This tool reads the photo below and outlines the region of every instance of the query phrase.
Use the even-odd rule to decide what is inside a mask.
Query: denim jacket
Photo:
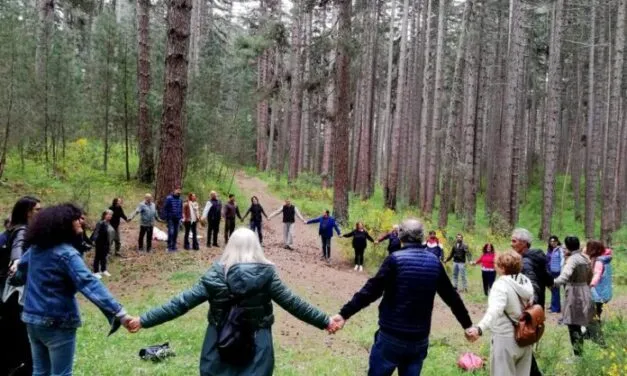
[[[69,244],[62,244],[50,249],[40,249],[34,246],[30,248],[21,258],[16,275],[12,282],[16,284],[25,284],[25,299],[22,316],[22,321],[28,324],[59,328],[78,328],[81,324],[80,313],[75,295],[79,291],[100,309],[111,323],[115,317],[122,318],[126,313],[122,306],[117,302],[101,281],[95,278],[85,264],[78,251]]]

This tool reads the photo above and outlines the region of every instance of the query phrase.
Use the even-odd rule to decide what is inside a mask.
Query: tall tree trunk
[[[609,245],[612,241],[611,235],[615,228],[616,212],[616,199],[615,182],[618,176],[616,173],[616,168],[618,164],[618,146],[620,138],[620,112],[622,83],[623,79],[624,57],[625,33],[625,21],[627,0],[618,0],[618,10],[616,22],[616,30],[615,34],[613,71],[611,81],[610,113],[609,120],[606,164],[603,176],[603,204],[601,220],[601,238],[604,243]]]
[[[591,0],[590,14],[591,18],[590,23],[589,59],[588,70],[588,121],[587,132],[586,155],[586,171],[585,175],[586,179],[585,198],[585,229],[586,237],[590,239],[594,238],[594,234],[596,199],[597,165],[597,145],[600,143],[596,141],[599,137],[597,130],[597,108],[599,107],[596,103],[596,91],[598,85],[595,78],[595,69],[599,58],[595,52],[597,13],[597,0]]]
[[[111,77],[112,69],[110,65],[113,58],[114,50],[113,41],[109,40],[106,43],[105,75],[104,80],[104,117],[103,121],[104,135],[104,144],[103,167],[104,172],[107,173],[108,169],[109,150],[110,132],[110,118],[111,96],[112,86]],[[107,23],[107,28],[109,28],[111,24]],[[110,35],[112,33],[106,33]]]
[[[329,64],[328,79],[326,89],[326,103],[324,127],[324,136],[321,173],[322,179],[322,188],[326,189],[330,186],[331,168],[331,155],[333,146],[334,134],[334,124],[336,123],[337,111],[336,95],[337,65],[336,59],[337,55],[336,47],[332,47],[329,53]],[[332,10],[331,23],[334,26],[336,18],[335,10]],[[348,163],[348,155],[346,155],[346,163]],[[348,131],[346,131],[345,135],[348,136]],[[343,149],[347,149],[345,146]]]
[[[585,88],[583,72],[582,52],[575,53],[577,68],[577,99],[576,132],[576,140],[574,150],[572,174],[572,183],[574,206],[574,217],[576,221],[581,221],[581,175],[583,168],[582,150],[585,146],[582,142],[582,136],[586,133],[583,131],[585,128],[585,123],[584,100]]]
[[[292,183],[298,177],[298,170],[301,128],[303,97],[301,53],[302,55],[301,36],[302,10],[299,2],[295,2],[293,11],[294,15],[292,30],[292,42],[290,60],[291,84],[291,109],[289,151],[288,183]]]
[[[425,38],[426,34],[425,29],[425,22],[421,22],[426,14],[426,7],[423,1],[419,0],[414,0],[415,34],[413,52],[413,64],[411,68],[410,67],[412,80],[411,89],[413,92],[411,96],[411,115],[412,119],[420,119],[422,106],[423,84],[423,70]],[[409,206],[417,206],[419,198],[419,180],[420,162],[419,164],[420,151],[418,147],[420,140],[420,123],[414,120],[411,125],[411,145],[415,145],[410,148],[411,153],[409,167]]]
[[[545,156],[545,161],[543,191],[543,212],[540,236],[541,239],[548,239],[551,235],[551,227],[554,208],[555,183],[557,164],[557,130],[560,124],[561,100],[561,50],[562,30],[564,6],[564,0],[557,0],[554,5],[553,14],[554,24],[551,36],[547,88],[548,110],[546,115]]]
[[[392,91],[393,69],[394,47],[394,38],[395,40],[394,29],[396,5],[396,0],[391,0],[391,16],[389,28],[389,42],[387,68],[387,82],[385,98],[385,117],[380,137],[381,143],[380,149],[381,153],[379,158],[382,162],[379,169],[380,172],[385,170],[382,177],[384,180],[384,198],[387,202],[389,190],[388,181],[389,161],[389,143],[390,133],[393,127],[392,124]]]
[[[159,162],[156,183],[156,199],[160,209],[167,194],[176,188],[182,186],[184,159],[185,132],[184,111],[188,81],[188,59],[192,0],[170,0],[168,4],[167,21],[167,40],[165,64],[165,86],[163,98],[163,110],[161,130],[161,140]]]
[[[466,0],[462,18],[461,30],[457,49],[452,86],[447,114],[447,120],[444,152],[442,188],[440,199],[438,226],[440,228],[446,228],[448,221],[448,214],[452,201],[452,189],[454,156],[454,149],[457,142],[457,133],[455,130],[456,122],[459,117],[460,109],[462,104],[463,76],[465,62],[464,59],[468,37],[467,26],[469,24],[474,5],[475,0]]]
[[[304,27],[303,50],[305,55],[304,72],[303,82],[305,86],[303,90],[302,115],[301,138],[300,157],[298,172],[299,173],[303,170],[309,170],[310,150],[310,143],[311,145],[310,134],[313,110],[312,102],[312,92],[309,88],[312,75],[311,70],[311,44],[312,22],[312,11],[307,11],[304,17],[305,22]]]
[[[427,198],[428,172],[428,165],[429,149],[435,146],[433,140],[429,140],[429,136],[434,137],[429,131],[433,113],[433,106],[432,106],[434,94],[433,80],[434,60],[433,23],[433,9],[435,0],[429,0],[426,17],[426,30],[424,52],[422,96],[422,100],[425,105],[421,106],[420,129],[420,141],[419,146],[420,150],[419,161],[420,166],[419,171],[419,180],[422,185],[419,189],[420,207],[424,210]]]
[[[399,74],[397,83],[396,108],[394,115],[394,121],[391,134],[392,140],[390,154],[390,162],[388,182],[385,206],[393,210],[396,209],[398,189],[399,167],[400,161],[399,159],[401,135],[403,131],[402,126],[402,99],[405,94],[406,84],[406,64],[409,4],[409,0],[404,0],[403,11],[403,15],[401,29],[401,39],[399,63]]]
[[[431,131],[432,137],[436,137],[436,141],[439,141],[437,136],[441,127],[442,115],[442,101],[444,88],[443,75],[444,39],[446,32],[446,17],[448,0],[439,0],[437,41],[435,73],[435,89],[433,101],[433,117],[431,125]],[[433,210],[436,192],[437,176],[436,177],[437,167],[437,153],[440,148],[433,147],[429,149],[427,181],[426,187],[427,191],[423,209],[424,215],[430,215]],[[473,95],[477,95],[475,90]]]
[[[509,232],[515,221],[515,214],[512,210],[512,205],[518,205],[513,200],[514,184],[518,184],[517,175],[514,174],[514,146],[516,124],[519,113],[518,108],[518,91],[522,89],[521,82],[524,75],[524,55],[526,47],[527,34],[526,29],[528,19],[526,5],[522,0],[513,0],[511,14],[511,28],[510,43],[507,58],[507,78],[504,97],[504,107],[499,159],[500,165],[496,175],[500,184],[497,188],[497,211],[503,222],[502,230]]]
[[[465,71],[465,84],[467,95],[465,99],[464,118],[464,126],[463,133],[464,137],[463,148],[464,163],[463,172],[464,182],[463,197],[464,229],[467,231],[474,230],[476,205],[476,185],[474,169],[475,165],[475,152],[480,152],[475,149],[476,142],[477,118],[478,87],[480,44],[480,31],[481,21],[479,13],[483,8],[482,0],[476,0],[469,22],[469,30],[468,41],[466,44]]]
[[[150,51],[150,41],[149,37],[150,27],[150,0],[137,0],[137,30],[138,45],[137,78],[138,98],[138,115],[137,119],[138,137],[139,164],[138,171],[138,180],[143,183],[152,183],[155,177],[154,160],[153,135],[148,98],[150,92],[151,82]]]
[[[333,203],[333,209],[334,215],[340,223],[345,223],[348,218],[348,197],[349,183],[348,148],[341,144],[348,139],[348,126],[350,123],[349,113],[350,109],[350,50],[349,41],[351,37],[351,20],[352,0],[337,0],[339,8],[338,19],[337,71],[337,115],[335,120],[334,129],[335,154],[333,162],[334,168],[334,177],[333,184],[334,188]]]
[[[7,154],[8,150],[8,145],[12,123],[11,124],[14,99],[14,88],[15,80],[14,75],[17,56],[15,41],[11,40],[11,60],[8,77],[9,81],[6,116],[4,134],[4,138],[2,142],[2,149],[0,153],[0,179],[3,175],[6,167]]]
[[[125,167],[126,177],[127,181],[130,181],[130,167],[129,132],[129,110],[128,106],[129,102],[128,93],[128,71],[127,67],[128,63],[128,40],[126,36],[124,36],[124,44],[123,67],[123,78],[122,83],[123,87],[124,115],[124,129],[125,151]]]

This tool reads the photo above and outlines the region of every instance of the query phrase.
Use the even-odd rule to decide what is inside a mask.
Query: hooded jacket
[[[612,297],[612,276],[613,272],[611,263],[612,259],[612,250],[608,247],[602,256],[597,257],[594,267],[593,273],[594,271],[592,282],[590,283],[591,287],[592,298],[595,303],[606,303],[610,301]]]
[[[534,303],[541,305],[544,309],[545,301],[546,288],[553,286],[553,278],[549,273],[546,266],[546,257],[543,251],[536,249],[528,249],[522,254],[523,262],[522,274],[526,275],[530,280],[534,289]]]
[[[482,331],[490,330],[494,336],[513,336],[514,332],[514,327],[509,318],[516,320],[522,312],[523,304],[525,304],[532,298],[534,291],[533,286],[529,278],[522,274],[500,276],[493,285],[488,298],[488,308],[484,316],[478,325]]]

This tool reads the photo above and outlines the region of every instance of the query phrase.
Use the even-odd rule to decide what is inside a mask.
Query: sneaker
[[[359,265],[355,265],[354,269],[356,272],[359,268]]]
[[[326,259],[327,264],[331,264],[331,259],[329,258]]]
[[[359,271],[362,272],[363,272],[363,266],[360,265],[359,267]]]
[[[98,279],[102,279],[102,275],[99,273],[94,273],[94,276]]]
[[[107,277],[111,277],[111,275],[108,271],[104,271],[103,273],[102,271],[102,275],[106,276]]]

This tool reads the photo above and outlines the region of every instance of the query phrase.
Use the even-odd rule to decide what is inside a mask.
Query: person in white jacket
[[[531,281],[525,275],[521,274],[522,264],[522,259],[520,255],[513,251],[497,254],[495,262],[496,271],[500,276],[495,282],[489,294],[487,311],[479,324],[467,330],[466,334],[469,340],[474,341],[486,331],[492,331],[492,345],[490,355],[490,376],[529,376],[532,360],[532,346],[520,347],[516,342],[514,336],[514,328],[512,320],[516,321],[521,314],[523,309],[533,297],[533,287]]]

